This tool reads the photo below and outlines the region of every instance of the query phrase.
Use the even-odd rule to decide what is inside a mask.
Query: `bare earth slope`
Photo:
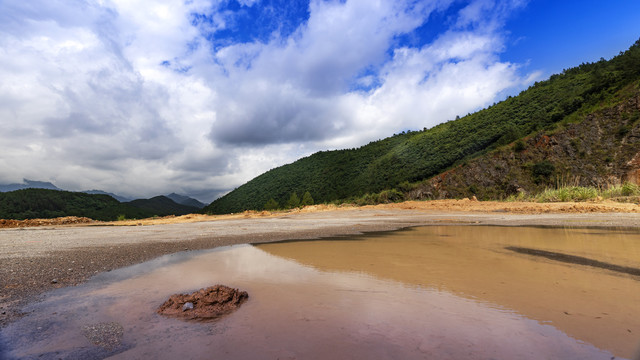
[[[356,208],[352,207],[342,208],[315,206],[288,213],[247,213],[217,217],[197,215],[116,223],[99,223],[0,229],[0,325],[4,325],[20,314],[20,308],[28,302],[37,300],[42,293],[53,288],[75,285],[98,273],[148,260],[165,254],[188,250],[205,249],[234,244],[268,242],[293,239],[306,239],[400,229],[405,227],[435,224],[536,225],[569,226],[627,227],[640,228],[640,206],[633,204],[608,203],[558,203],[554,204],[483,202],[464,200],[444,200],[427,202],[409,202]]]

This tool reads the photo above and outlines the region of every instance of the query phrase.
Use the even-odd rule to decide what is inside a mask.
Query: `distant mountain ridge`
[[[30,188],[0,193],[0,219],[13,219],[17,220],[37,218],[48,218],[70,216],[88,217],[95,220],[110,221],[124,218],[129,219],[147,218],[156,216],[181,215],[199,212],[198,208],[175,203],[174,201],[165,196],[159,196],[149,199],[140,199],[127,202],[121,202],[108,195],[45,189]]]
[[[49,182],[35,181],[33,180],[23,179],[23,183],[19,183],[7,184],[4,185],[0,184],[0,192],[6,192],[25,189],[32,188],[36,188],[54,190],[62,190]]]
[[[475,113],[423,130],[404,132],[382,140],[372,142],[357,149],[329,151],[322,151],[262,174],[213,202],[202,210],[207,213],[220,214],[250,210],[262,210],[271,198],[282,208],[293,193],[300,195],[308,191],[316,202],[364,202],[393,201],[404,198],[416,188],[424,188],[417,198],[440,198],[480,193],[482,174],[475,174],[476,178],[459,181],[466,188],[440,192],[437,181],[431,186],[421,186],[422,182],[441,177],[447,178],[450,171],[477,158],[487,159],[497,151],[520,140],[516,153],[526,152],[534,138],[553,141],[550,134],[570,123],[580,123],[618,101],[624,103],[636,87],[640,87],[640,39],[626,51],[608,61],[603,59],[594,63],[584,63],[533,85],[519,94]],[[498,187],[483,193],[484,198],[499,198],[525,191],[539,191],[543,182],[548,187],[552,179],[573,178],[595,173],[579,169],[596,166],[586,162],[592,150],[578,138],[571,138],[576,156],[575,160],[563,159],[562,168],[543,157],[530,159],[535,162],[521,164],[524,168],[518,171],[531,177],[530,181],[521,179],[512,186]],[[623,150],[612,152],[609,147],[597,145],[598,151],[603,153],[592,159],[614,166],[633,161],[640,163],[636,158],[627,158],[632,151],[626,150],[629,133],[635,136],[638,124],[634,111],[618,113],[619,118],[605,116],[608,126],[619,126],[618,135],[610,139],[615,147],[622,146]],[[604,166],[598,176],[605,178],[609,174],[615,177],[618,172]],[[500,172],[507,184],[515,174]],[[587,131],[598,140],[599,131]]]
[[[131,219],[153,217],[154,213],[118,201],[110,196],[96,194],[96,195],[79,192],[32,188],[0,193],[0,218],[20,220],[38,218],[50,218],[70,216],[88,217],[95,220],[110,221],[125,218]]]
[[[166,196],[158,196],[148,199],[139,199],[124,203],[154,214],[158,216],[177,215],[183,215],[198,212],[200,208],[193,206],[189,206],[177,203],[168,197]]]
[[[35,181],[25,179],[22,184],[14,184],[0,185],[0,218],[19,220],[33,218],[47,218],[67,216],[79,216],[91,218],[95,220],[110,221],[125,217],[130,219],[172,215],[182,215],[198,212],[206,205],[195,199],[173,193],[169,195],[183,203],[179,203],[167,196],[158,196],[148,199],[141,199],[133,200],[100,190],[91,190],[80,192],[70,192],[61,189],[49,182]]]
[[[183,205],[193,207],[200,209],[204,208],[207,205],[195,199],[187,196],[181,195],[175,193],[171,193],[171,194],[165,196],[177,203]]]
[[[113,193],[107,192],[100,190],[86,190],[81,192],[91,194],[107,195],[112,197],[120,202],[128,202],[133,200],[134,199],[127,198]]]
[[[50,182],[38,181],[23,179],[23,183],[4,184],[0,184],[0,192],[8,192],[18,190],[33,188],[63,191],[67,191],[56,186]],[[199,208],[200,209],[207,205],[196,199],[184,195],[180,195],[176,193],[172,193],[166,196],[178,204]],[[82,193],[93,194],[107,195],[112,197],[120,202],[129,202],[135,200],[124,196],[101,190],[94,189],[92,190],[87,190],[81,191]]]

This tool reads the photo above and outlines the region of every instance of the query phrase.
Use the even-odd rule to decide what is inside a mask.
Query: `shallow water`
[[[454,226],[433,226],[383,234],[371,234],[352,238],[227,247],[209,251],[174,254],[146,263],[100,275],[83,286],[50,292],[46,300],[27,309],[31,314],[3,330],[4,358],[75,359],[107,358],[120,359],[150,358],[167,359],[233,358],[248,359],[494,359],[610,359],[614,356],[631,358],[640,343],[640,276],[584,265],[567,263],[504,249],[513,246],[568,254],[628,268],[640,267],[640,234],[633,232],[601,230]],[[234,313],[210,323],[190,323],[155,315],[155,309],[172,293],[192,291],[219,283],[249,291],[250,299]],[[119,345],[111,349],[94,345],[83,334],[83,327],[101,323],[118,323],[123,330]]]

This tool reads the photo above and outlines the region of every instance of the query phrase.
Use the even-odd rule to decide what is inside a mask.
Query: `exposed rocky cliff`
[[[636,83],[619,92],[608,104],[602,104],[596,109],[574,118],[572,122],[559,125],[554,130],[542,131],[455,167],[422,183],[407,194],[409,198],[418,199],[437,198],[458,198],[475,196],[479,199],[500,199],[520,192],[535,193],[550,187],[566,185],[605,187],[625,182],[640,183],[640,83]]]

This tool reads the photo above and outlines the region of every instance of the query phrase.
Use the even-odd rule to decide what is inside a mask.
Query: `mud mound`
[[[24,227],[43,226],[60,225],[83,224],[92,223],[96,221],[86,217],[80,217],[70,216],[68,217],[62,217],[50,219],[34,219],[20,220],[0,219],[0,228],[17,228]]]
[[[187,320],[212,320],[236,310],[248,299],[248,293],[222,285],[216,285],[211,287],[197,291],[191,294],[174,294],[157,309],[157,313],[164,315]]]

